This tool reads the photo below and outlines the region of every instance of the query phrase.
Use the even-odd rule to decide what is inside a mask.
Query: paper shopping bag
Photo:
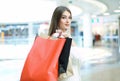
[[[69,59],[66,72],[64,73],[59,74],[58,81],[63,81],[73,76],[74,74],[73,70],[71,57],[69,57]],[[68,79],[68,81],[69,81],[69,80]]]
[[[58,72],[59,70],[59,75],[62,73],[66,73],[67,68],[69,59],[71,46],[72,40],[72,38],[69,38],[67,37],[64,45],[59,58],[59,65]]]
[[[66,40],[67,39],[62,38],[56,39],[48,39],[42,38],[38,36],[38,38],[37,36],[32,47],[26,59],[23,69],[21,74],[20,81],[58,81],[58,60],[63,47]]]

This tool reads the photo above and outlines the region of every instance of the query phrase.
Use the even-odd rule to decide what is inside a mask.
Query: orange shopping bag
[[[26,59],[23,69],[21,74],[20,81],[58,81],[58,60],[63,47],[65,43],[66,39],[62,38],[56,39],[48,39],[42,38],[38,36],[38,38],[37,36],[32,47]]]

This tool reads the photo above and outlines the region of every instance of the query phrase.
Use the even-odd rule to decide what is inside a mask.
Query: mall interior
[[[72,46],[71,49],[71,55],[73,67],[73,72],[75,72],[71,79],[66,81],[120,81],[120,76],[119,78],[120,72],[120,39],[120,0],[18,0],[0,0],[0,11],[1,9],[0,18],[0,81],[20,81],[20,78],[23,67],[27,56],[33,44],[36,35],[43,35],[47,33],[49,28],[49,25],[53,10],[58,6],[61,5],[66,6],[71,10],[73,18],[71,24],[71,35],[76,44],[76,46]]]

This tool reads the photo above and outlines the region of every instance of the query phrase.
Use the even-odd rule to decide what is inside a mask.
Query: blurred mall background
[[[120,72],[120,63],[119,65],[120,57],[120,0],[0,0],[0,12],[1,10],[0,17],[0,81],[19,81],[20,75],[27,55],[33,43],[35,36],[41,33],[46,34],[48,30],[50,21],[52,14],[53,10],[59,5],[64,5],[68,7],[69,7],[72,12],[73,18],[71,26],[71,34],[77,45],[76,47],[72,47],[71,51],[73,58],[79,61],[79,68],[78,66],[80,80],[74,80],[77,81],[120,81],[120,76],[119,78]]]

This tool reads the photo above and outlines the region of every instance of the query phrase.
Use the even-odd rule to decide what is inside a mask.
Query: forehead
[[[71,16],[70,12],[66,10],[66,12],[65,10],[62,14],[62,16]]]

